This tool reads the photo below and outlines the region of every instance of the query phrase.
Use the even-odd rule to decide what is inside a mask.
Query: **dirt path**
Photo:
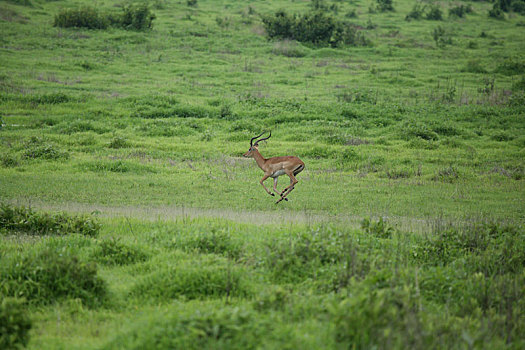
[[[363,217],[355,215],[333,215],[303,211],[243,211],[223,209],[190,208],[171,206],[152,206],[148,207],[136,206],[111,206],[71,202],[61,203],[50,203],[34,201],[29,202],[17,201],[10,204],[30,206],[37,210],[52,211],[63,211],[72,213],[93,214],[97,216],[113,218],[123,217],[152,221],[173,221],[185,217],[194,218],[203,217],[220,218],[232,221],[260,225],[272,224],[273,225],[294,223],[308,225],[330,222],[344,224],[356,229],[360,228]],[[427,219],[403,217],[391,217],[383,217],[388,223],[404,232],[422,233],[431,231],[436,219]]]

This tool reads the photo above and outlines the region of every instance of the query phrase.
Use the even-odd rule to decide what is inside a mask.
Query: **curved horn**
[[[264,134],[264,132],[262,133],[261,134],[257,136],[252,138],[250,141],[250,147],[254,146],[253,145],[253,141],[258,138]]]
[[[269,139],[271,136],[271,130],[270,133],[268,137],[260,139],[255,142],[255,146],[257,146],[260,141],[263,141]]]

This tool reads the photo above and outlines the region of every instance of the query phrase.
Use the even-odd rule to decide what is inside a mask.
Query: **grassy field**
[[[5,326],[0,345],[16,347],[16,341],[33,349],[150,348],[301,348],[312,349],[367,348],[522,348],[525,343],[525,230],[525,16],[509,11],[500,19],[488,17],[494,3],[393,1],[394,11],[380,11],[377,1],[185,1],[155,0],[146,4],[155,17],[149,30],[131,30],[119,22],[120,15],[140,2],[98,1],[90,11],[108,17],[105,29],[67,28],[54,25],[60,14],[94,5],[89,1],[0,0],[0,262],[0,320],[23,320],[32,325],[28,335],[8,338]],[[320,12],[358,33],[359,43],[308,42],[268,37],[264,20],[282,9],[297,20],[306,13]],[[263,174],[252,159],[243,158],[252,137],[270,129],[273,136],[259,147],[263,156],[296,155],[307,164],[287,202],[276,203],[258,183]],[[441,10],[442,20],[425,19],[431,8]],[[406,19],[419,7],[421,18]],[[282,176],[278,188],[289,184]]]

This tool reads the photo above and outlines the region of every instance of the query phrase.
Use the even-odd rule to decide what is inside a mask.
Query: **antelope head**
[[[262,141],[269,139],[271,136],[271,130],[270,133],[268,137],[257,140],[254,144],[254,141],[264,134],[264,132],[257,136],[252,138],[250,141],[250,147],[248,151],[242,155],[245,157],[254,157],[254,153],[257,152],[258,152],[258,144],[261,140]]]

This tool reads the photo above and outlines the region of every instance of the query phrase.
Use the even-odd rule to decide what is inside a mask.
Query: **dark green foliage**
[[[442,20],[442,12],[441,8],[437,5],[431,4],[429,10],[425,17],[428,20]]]
[[[267,342],[267,338],[271,331],[271,326],[268,322],[264,323],[256,313],[244,307],[227,307],[219,310],[211,309],[197,310],[193,312],[179,312],[142,324],[129,333],[124,333],[118,336],[102,349],[141,349],[155,347],[155,349],[228,349],[239,350],[259,348],[261,344]]]
[[[513,11],[517,13],[524,14],[525,14],[525,1],[523,0],[495,0],[494,3],[493,8],[491,12],[498,12],[498,9],[502,16],[502,12],[508,12]],[[490,16],[490,12],[489,12],[489,16]],[[495,17],[498,18],[500,17]]]
[[[361,33],[358,31],[357,27],[348,23],[341,22],[321,11],[315,11],[306,13],[302,15],[288,15],[284,10],[280,10],[273,16],[263,16],[262,20],[269,38],[298,40],[299,42],[310,43],[317,45],[329,45],[336,47],[341,45],[358,46],[370,46],[371,42]]]
[[[93,254],[98,262],[109,265],[126,265],[144,261],[148,259],[148,255],[138,248],[122,243],[118,238],[111,238],[109,239],[105,239],[99,242]]]
[[[27,314],[26,306],[23,300],[16,298],[4,297],[0,295],[1,299],[0,304],[0,348],[5,350],[18,349],[26,346],[29,340],[29,332],[32,327],[32,323]]]
[[[423,330],[424,323],[422,319],[419,295],[413,289],[408,287],[402,288],[394,288],[353,290],[351,295],[332,306],[330,312],[335,324],[335,338],[342,348],[368,349],[373,348],[383,349],[392,348],[425,348],[432,342],[433,334]]]
[[[37,212],[30,208],[24,207],[17,207],[6,204],[0,204],[0,230],[6,230],[3,232],[21,232],[34,235],[66,235],[75,233],[90,236],[96,236],[100,229],[100,224],[90,216],[74,216],[63,213],[55,213]]]
[[[245,271],[241,268],[218,259],[203,259],[187,264],[181,264],[155,272],[138,282],[131,291],[131,295],[145,299],[150,299],[162,302],[168,302],[172,299],[192,299],[240,297],[250,295],[252,292],[247,282],[248,277]]]
[[[76,257],[63,251],[48,248],[37,252],[30,251],[22,255],[18,255],[2,264],[0,268],[0,294],[16,297],[25,297],[30,303],[39,304],[50,304],[66,298],[79,298],[86,304],[92,306],[99,304],[105,299],[107,292],[106,284],[97,274],[96,264],[83,262]]]
[[[23,153],[23,159],[38,159],[51,160],[68,159],[70,154],[57,148],[55,145],[51,144],[37,142],[35,143],[30,142],[26,148]]]
[[[0,163],[3,167],[7,168],[16,167],[20,164],[19,159],[15,156],[7,153],[5,154],[0,155]]]
[[[384,221],[382,217],[380,217],[377,222],[372,220],[368,218],[363,219],[361,223],[361,227],[366,233],[374,235],[381,238],[390,238],[395,231],[395,229],[389,225]]]
[[[281,282],[296,282],[312,279],[320,279],[321,288],[337,288],[349,282],[342,275],[349,271],[342,269],[340,264],[350,264],[353,269],[349,277],[361,276],[368,271],[368,266],[358,261],[356,249],[351,237],[347,233],[338,231],[327,227],[322,227],[303,234],[299,234],[286,238],[271,241],[267,247],[263,263],[271,272],[274,279]],[[326,280],[322,281],[323,277],[331,281],[328,286]],[[342,274],[337,276],[338,271]]]
[[[23,98],[24,102],[35,104],[57,104],[69,102],[74,100],[72,97],[64,93],[59,92],[55,93],[51,93],[38,95],[28,95]]]
[[[55,16],[53,26],[58,27],[67,28],[72,27],[94,29],[106,29],[109,25],[109,21],[106,16],[100,14],[98,10],[92,7],[84,7],[77,9],[66,9],[62,10]]]
[[[448,183],[452,183],[459,179],[460,176],[458,171],[456,167],[452,166],[450,166],[443,168],[439,169],[435,175],[431,178],[435,181],[438,181]]]
[[[466,65],[462,70],[462,72],[477,73],[487,73],[487,70],[483,67],[479,61],[480,60],[469,60]]]
[[[336,28],[336,20],[332,17],[327,15],[323,12],[316,11],[304,14],[298,17],[293,29],[294,37],[292,38],[302,42],[309,42],[314,44],[329,43]]]
[[[243,250],[241,244],[232,239],[227,230],[219,228],[214,228],[209,231],[200,231],[194,232],[189,236],[176,236],[173,240],[173,246],[176,248],[182,249],[189,252],[194,251],[206,254],[215,254],[222,255],[229,258],[236,259],[241,257]]]
[[[383,12],[394,11],[393,2],[393,0],[376,0],[377,6],[377,10],[381,12]]]
[[[525,72],[525,61],[513,58],[509,58],[500,62],[496,69],[496,72],[507,75],[513,75],[524,74]]]
[[[187,0],[186,2],[188,6],[192,7],[196,7],[197,5],[197,0]]]
[[[128,147],[128,142],[125,137],[121,136],[114,136],[113,138],[108,145],[109,148],[112,148],[116,149]]]
[[[423,18],[425,8],[421,3],[417,2],[409,13],[406,15],[405,20],[409,21],[412,20],[418,20]]]
[[[123,12],[121,16],[119,25],[125,29],[142,30],[151,29],[153,25],[153,21],[156,17],[150,10],[146,2],[138,5],[130,5],[123,8]]]
[[[265,27],[266,33],[269,38],[284,39],[293,39],[293,35],[295,26],[295,17],[290,15],[283,10],[278,10],[274,16],[263,16],[262,21]]]
[[[122,13],[118,14],[108,13],[101,13],[98,9],[91,7],[84,7],[77,9],[66,9],[59,12],[55,17],[53,26],[67,28],[72,27],[94,29],[105,29],[111,26],[119,27],[130,30],[144,30],[152,28],[155,16],[150,10],[147,3],[136,5],[129,5],[122,8]]]
[[[413,120],[408,120],[403,123],[401,128],[401,132],[404,139],[409,140],[413,138],[420,138],[426,140],[430,140],[434,141],[440,139],[437,133],[431,129],[431,127],[425,123],[419,121]]]
[[[444,27],[441,26],[437,26],[432,32],[432,37],[438,47],[443,47],[448,44],[452,44],[452,40],[450,35],[447,30],[446,31]]]
[[[466,14],[469,14],[473,12],[472,6],[470,5],[460,5],[449,9],[449,16],[454,16],[460,18],[462,18],[466,16]]]
[[[491,10],[489,10],[488,15],[489,17],[502,20],[505,19],[505,16],[503,11],[495,4]]]

